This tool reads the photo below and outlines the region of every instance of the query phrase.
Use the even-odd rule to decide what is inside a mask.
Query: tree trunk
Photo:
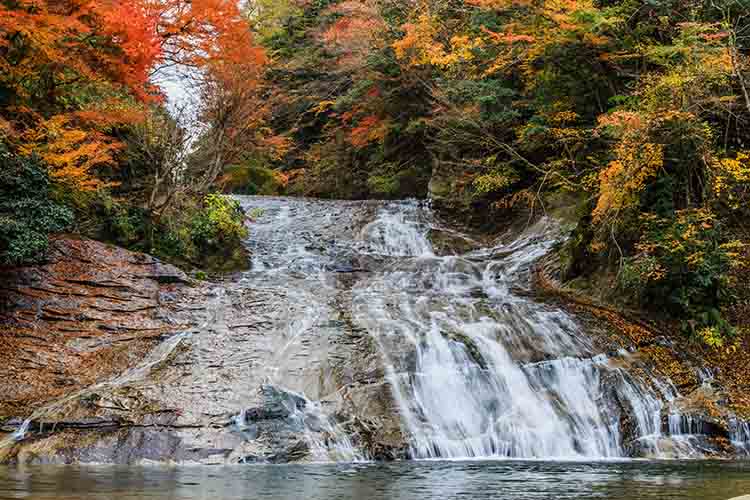
[[[731,30],[730,45],[728,48],[733,71],[741,87],[746,109],[750,114],[750,91],[748,88],[748,83],[743,74],[740,62],[737,47],[736,34],[735,30]]]

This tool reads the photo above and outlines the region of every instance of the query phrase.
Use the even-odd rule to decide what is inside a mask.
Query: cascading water
[[[706,422],[680,411],[686,401],[669,381],[651,376],[635,355],[623,349],[605,354],[571,316],[559,308],[529,299],[532,266],[565,237],[559,225],[545,217],[517,236],[483,244],[441,223],[423,202],[329,202],[286,198],[238,197],[254,219],[248,244],[252,257],[252,269],[195,294],[195,328],[162,342],[140,365],[110,381],[103,382],[37,410],[0,447],[11,446],[48,423],[64,419],[68,407],[82,398],[134,384],[153,402],[167,408],[180,408],[177,424],[188,447],[184,453],[210,463],[314,461],[356,461],[374,457],[362,425],[371,433],[385,421],[402,427],[395,444],[386,436],[387,445],[401,451],[405,436],[411,458],[608,459],[632,456],[659,457],[701,457]],[[750,426],[736,419],[725,434],[739,453],[750,454]],[[166,370],[160,377],[180,382],[174,385],[150,384],[153,369]],[[710,388],[712,373],[703,370],[696,376]],[[386,419],[368,420],[371,407]],[[232,450],[216,459],[214,453]]]
[[[735,421],[733,421],[730,436],[730,440],[737,450],[741,451],[745,456],[750,456],[750,423],[746,422]]]
[[[602,354],[596,354],[586,336],[568,315],[557,309],[541,305],[513,293],[515,287],[526,287],[530,264],[549,251],[559,238],[560,230],[551,220],[542,220],[515,241],[458,255],[436,256],[426,238],[428,211],[421,204],[399,204],[388,206],[360,233],[368,250],[395,259],[376,277],[359,283],[355,290],[354,317],[377,338],[389,369],[392,385],[407,429],[412,438],[412,456],[419,458],[499,457],[580,459],[624,457],[620,425],[621,413],[625,410],[635,418],[634,440],[651,453],[657,454],[661,428],[662,398],[653,388],[635,379]]]

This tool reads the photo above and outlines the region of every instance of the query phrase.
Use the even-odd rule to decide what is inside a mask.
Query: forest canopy
[[[730,343],[739,305],[747,302],[744,283],[750,174],[750,5],[747,0],[437,0],[255,1],[247,8],[272,61],[266,75],[276,99],[270,120],[275,133],[289,137],[291,146],[277,166],[287,174],[289,193],[341,198],[428,196],[451,212],[473,214],[481,222],[505,218],[515,210],[543,211],[550,196],[567,196],[576,201],[579,226],[569,243],[563,278],[570,280],[609,272],[609,290],[633,306],[650,308],[680,320],[686,332],[720,348]]]

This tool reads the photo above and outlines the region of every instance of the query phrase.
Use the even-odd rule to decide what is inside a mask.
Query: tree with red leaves
[[[235,64],[262,66],[265,62],[264,51],[254,45],[248,25],[234,0],[0,0],[0,130],[15,140],[23,153],[37,153],[50,165],[52,176],[78,190],[96,189],[101,185],[94,172],[102,167],[114,165],[120,145],[110,132],[135,121],[144,107],[163,99],[160,89],[153,84],[154,75],[165,68],[180,66],[197,69],[197,74],[206,75],[220,65],[227,66]],[[246,76],[255,77],[261,73],[256,71]]]

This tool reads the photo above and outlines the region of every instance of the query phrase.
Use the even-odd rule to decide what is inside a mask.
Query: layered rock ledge
[[[286,285],[250,288],[229,283],[194,283],[180,270],[151,257],[92,241],[63,238],[53,241],[46,265],[5,270],[0,281],[0,344],[0,463],[113,463],[172,462],[189,463],[296,462],[322,459],[314,445],[353,450],[375,459],[403,457],[405,448],[398,413],[371,338],[353,326],[349,315],[351,276],[346,273],[325,305],[337,320],[314,325],[301,340],[288,337],[286,330],[301,326],[306,310],[293,311]],[[299,401],[293,414],[279,410],[279,401]],[[269,373],[281,384],[277,387],[268,384]],[[346,436],[347,443],[333,442]]]
[[[0,380],[0,417],[23,415],[36,407],[111,376],[135,364],[156,344],[166,337],[190,326],[175,321],[170,313],[189,281],[185,273],[152,257],[89,240],[60,238],[52,241],[47,263],[40,266],[4,269],[0,276]]]

